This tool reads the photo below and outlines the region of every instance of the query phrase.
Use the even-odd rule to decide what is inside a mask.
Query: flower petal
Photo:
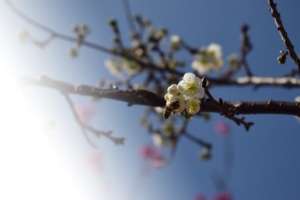
[[[185,92],[187,89],[186,82],[183,80],[179,82],[177,86],[178,91],[182,93],[186,93]]]
[[[188,83],[194,82],[195,75],[192,73],[185,73],[183,77],[183,80]]]
[[[169,93],[173,95],[176,95],[178,93],[177,84],[171,84],[173,85],[169,86],[167,90],[168,92]]]

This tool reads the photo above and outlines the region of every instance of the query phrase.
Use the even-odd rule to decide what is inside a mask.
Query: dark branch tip
[[[221,98],[219,98],[219,104],[223,106],[224,104],[223,99]]]
[[[205,88],[207,87],[207,80],[204,76],[202,79],[202,87]]]

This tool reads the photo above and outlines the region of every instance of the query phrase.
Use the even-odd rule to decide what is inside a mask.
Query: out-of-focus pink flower
[[[213,198],[213,200],[233,200],[233,197],[231,193],[227,191],[223,191],[225,192],[222,192],[218,194],[216,194]]]
[[[96,105],[94,103],[90,103],[86,105],[76,106],[75,107],[76,113],[77,113],[79,118],[81,122],[85,123],[88,122],[89,119],[95,114],[96,110]]]
[[[226,122],[222,121],[218,121],[220,122],[215,123],[214,128],[216,133],[220,134],[221,135],[227,135],[229,132],[229,126]]]
[[[142,157],[150,162],[152,166],[156,167],[160,167],[164,166],[168,162],[166,158],[162,155],[160,151],[156,148],[147,144],[145,145],[144,145],[139,149],[139,153],[141,157]]]
[[[101,151],[97,149],[98,150],[95,150],[89,153],[86,157],[86,161],[88,165],[96,171],[100,172],[103,168],[103,155]]]
[[[194,200],[205,200],[205,197],[201,194],[199,194],[195,196]]]

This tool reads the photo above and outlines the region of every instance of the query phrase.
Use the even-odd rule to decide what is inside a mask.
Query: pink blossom
[[[96,105],[94,103],[90,103],[86,105],[77,106],[75,107],[76,113],[77,113],[79,118],[81,122],[86,123],[90,120],[91,117],[95,114],[96,110]]]
[[[197,194],[199,195],[195,196],[194,200],[205,200],[205,197],[201,194]]]
[[[223,191],[225,192],[222,192],[218,194],[216,194],[213,198],[213,200],[233,200],[233,197],[231,193],[227,191]]]
[[[103,167],[103,156],[102,152],[98,149],[96,149],[89,153],[86,157],[86,161],[88,165],[96,171],[101,171]]]
[[[229,126],[226,122],[222,121],[218,121],[220,122],[215,123],[214,128],[216,133],[220,134],[221,135],[227,135],[229,131]]]
[[[147,144],[145,145],[143,145],[139,150],[139,152],[140,156],[149,161],[152,166],[157,167],[161,167],[165,165],[168,162],[158,149],[154,147]]]

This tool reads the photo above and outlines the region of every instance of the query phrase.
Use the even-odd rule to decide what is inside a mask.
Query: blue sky
[[[54,130],[43,134],[52,138],[51,148],[64,160],[65,169],[76,183],[87,199],[104,199],[119,200],[128,199],[134,190],[135,199],[147,200],[154,199],[163,199],[181,200],[192,199],[196,194],[201,193],[209,197],[217,192],[212,178],[215,173],[223,170],[224,143],[229,142],[234,150],[234,164],[232,174],[227,186],[237,200],[264,200],[299,199],[300,176],[299,147],[298,142],[300,138],[299,131],[300,125],[293,116],[261,115],[250,115],[245,118],[256,123],[248,132],[217,114],[213,114],[210,123],[197,119],[191,122],[188,128],[190,132],[213,144],[213,159],[209,162],[198,161],[197,157],[201,149],[184,138],[180,142],[174,161],[164,168],[152,170],[146,177],[138,176],[144,164],[136,153],[141,144],[152,143],[151,136],[138,124],[144,108],[138,106],[128,107],[125,103],[103,99],[97,105],[97,113],[90,123],[101,130],[113,130],[113,135],[127,138],[124,146],[116,146],[104,137],[100,139],[93,137],[103,155],[103,171],[94,173],[84,164],[83,158],[92,151],[76,124],[64,98],[57,91],[41,88],[26,88],[26,97],[40,123],[53,119],[57,124]],[[295,68],[294,63],[288,58],[285,65],[279,65],[276,59],[284,48],[268,8],[267,0],[261,1],[250,1],[232,0],[224,1],[182,0],[146,1],[130,0],[132,13],[139,13],[142,17],[150,19],[155,27],[167,27],[170,33],[179,35],[188,43],[196,47],[206,46],[213,42],[222,45],[224,59],[232,53],[238,53],[240,45],[240,26],[245,23],[250,25],[249,33],[254,48],[247,58],[253,73],[259,76],[280,76]],[[60,40],[55,40],[45,47],[40,48],[31,44],[21,44],[18,40],[19,31],[26,28],[34,38],[41,39],[48,37],[46,33],[37,29],[14,14],[2,0],[0,6],[1,20],[0,43],[1,69],[9,69],[13,77],[46,75],[52,78],[76,84],[96,85],[101,78],[113,78],[104,66],[104,60],[111,56],[82,46],[77,59],[70,59],[66,53],[74,44]],[[69,35],[73,35],[70,27],[75,23],[87,23],[92,31],[87,40],[111,48],[112,33],[107,23],[108,17],[114,17],[118,20],[123,40],[129,45],[128,27],[121,1],[101,0],[97,1],[75,1],[71,0],[57,1],[12,1],[17,7],[29,16],[59,32]],[[254,91],[252,87],[230,87],[220,86],[212,89],[211,93],[216,97],[221,97],[225,100],[249,100],[256,101],[273,99],[277,100],[292,101],[300,94],[299,89],[263,88]],[[285,27],[295,47],[296,53],[300,48],[298,20],[300,16],[298,1],[276,0]],[[220,120],[225,120],[231,127],[230,138],[222,138],[214,132],[213,125]],[[72,96],[76,103],[85,104],[89,102],[89,98]],[[13,142],[12,147],[8,147],[7,152],[19,147],[18,137],[7,141]],[[179,55],[188,63],[192,60],[191,56],[183,53]],[[99,185],[108,185],[108,191],[99,191]],[[36,158],[28,151],[28,156],[35,160],[41,157]],[[41,174],[49,172],[49,167],[44,168]],[[190,64],[186,65],[185,71],[191,71]],[[237,74],[244,77],[244,70]],[[66,191],[72,192],[71,187],[66,187]],[[20,155],[11,153],[11,158]],[[22,149],[29,147],[23,144]],[[10,129],[4,133],[9,135]],[[1,99],[9,98],[4,95]]]

